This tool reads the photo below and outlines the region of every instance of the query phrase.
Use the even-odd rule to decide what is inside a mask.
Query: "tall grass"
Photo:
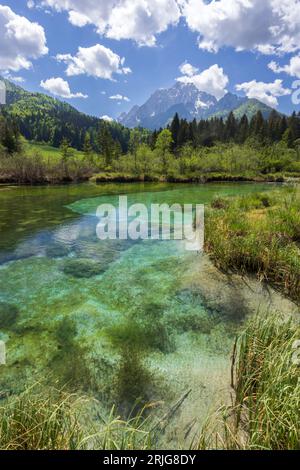
[[[234,399],[232,405],[219,410],[216,416],[210,419],[202,433],[198,448],[216,447],[230,449],[260,449],[283,450],[300,449],[300,373],[298,356],[296,348],[297,342],[300,338],[300,324],[293,319],[287,320],[277,314],[270,314],[266,316],[259,314],[250,320],[247,327],[239,339],[237,347],[233,356],[232,371],[234,394]]]
[[[0,448],[3,450],[31,450],[74,449],[81,448],[81,443],[83,439],[83,433],[79,419],[79,405],[82,405],[82,400],[77,399],[74,395],[59,393],[53,390],[49,394],[45,394],[30,387],[18,397],[10,399],[0,407]]]
[[[70,158],[68,162],[64,163],[56,157],[47,159],[39,153],[30,154],[20,153],[21,154],[7,155],[0,156],[0,179],[3,181],[7,180],[19,184],[32,184],[53,183],[88,180],[95,171],[95,168],[87,161],[80,157],[76,156]]]
[[[38,391],[37,386],[27,388],[20,396],[6,400],[0,408],[0,450],[78,450],[89,449],[112,450],[151,449],[151,416],[145,417],[145,409],[136,415],[125,421],[119,418],[114,407],[108,417],[104,417],[100,414],[98,402],[53,389],[43,390]]]
[[[276,191],[230,199],[217,200],[212,203],[212,207],[208,211],[206,221],[206,250],[212,257],[218,267],[225,271],[234,270],[243,273],[255,273],[259,279],[271,283],[277,288],[296,301],[300,301],[300,188],[287,188]]]

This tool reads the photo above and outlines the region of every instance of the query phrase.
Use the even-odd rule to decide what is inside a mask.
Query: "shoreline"
[[[212,175],[201,175],[193,177],[172,178],[156,177],[150,178],[148,177],[144,178],[128,175],[103,173],[91,176],[92,177],[84,177],[76,179],[68,178],[63,178],[60,180],[50,180],[46,179],[38,181],[20,181],[15,178],[6,176],[2,177],[0,174],[0,186],[8,185],[29,186],[53,186],[75,184],[79,184],[89,182],[97,184],[106,183],[169,183],[186,184],[197,183],[201,184],[218,183],[277,183],[300,182],[300,176],[276,174],[272,175],[260,175],[252,176],[210,174]]]

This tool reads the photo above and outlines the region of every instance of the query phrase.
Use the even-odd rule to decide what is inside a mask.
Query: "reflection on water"
[[[208,409],[228,393],[228,369],[233,337],[244,316],[255,308],[242,289],[228,291],[227,298],[234,297],[236,301],[217,300],[227,281],[217,277],[216,270],[202,257],[185,251],[183,241],[99,241],[96,236],[96,207],[103,202],[114,203],[119,193],[129,195],[129,204],[136,203],[208,203],[215,194],[226,195],[264,190],[266,185],[133,185],[84,185],[46,188],[0,188],[1,213],[0,226],[0,337],[7,345],[7,366],[0,369],[1,388],[9,393],[19,392],[26,381],[41,377],[50,382],[57,380],[71,388],[94,394],[106,409],[116,402],[121,413],[127,415],[138,398],[140,404],[153,400],[163,400],[162,411],[189,389],[193,390],[173,423],[171,433],[164,438],[168,445],[176,445],[176,440],[196,418],[194,430],[205,417]],[[262,292],[250,294],[267,305],[269,297]]]

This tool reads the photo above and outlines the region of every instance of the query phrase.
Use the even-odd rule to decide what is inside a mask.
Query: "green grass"
[[[82,447],[83,435],[79,419],[78,405],[84,403],[74,396],[65,394],[52,390],[51,393],[45,395],[41,392],[37,392],[34,388],[29,388],[22,394],[16,398],[10,399],[0,407],[0,450],[29,450],[76,449]]]
[[[269,282],[283,293],[299,303],[300,299],[300,187],[287,188],[256,195],[251,195],[230,199],[215,200],[207,211],[206,222],[206,250],[211,256],[218,267],[225,271],[237,271],[242,274],[247,273],[254,274],[262,281]]]
[[[42,143],[25,141],[24,146],[25,151],[28,155],[39,154],[47,162],[50,158],[53,163],[58,163],[61,158],[61,149],[53,147],[45,143]],[[84,158],[84,153],[72,148],[72,152],[75,157],[81,160]]]
[[[6,154],[0,155],[0,180],[21,184],[56,183],[87,180],[96,172],[96,162],[86,159],[83,153],[71,148],[68,156],[64,161],[61,150],[42,143],[30,142],[23,140],[22,145],[22,150],[18,153],[11,155]]]
[[[146,409],[144,409],[134,417],[129,417],[127,421],[121,420],[113,407],[108,417],[102,417],[96,401],[65,392],[61,390],[40,388],[38,384],[25,390],[20,396],[7,399],[0,408],[0,450],[81,450],[85,449],[114,450],[147,449],[152,448],[151,439],[153,425],[149,418],[145,417]],[[93,421],[88,417],[92,415],[96,417]]]
[[[232,379],[235,396],[233,404],[218,411],[216,415],[210,418],[202,431],[202,435],[197,447],[201,449],[216,447],[226,449],[291,450],[300,449],[300,400],[299,351],[297,347],[300,337],[300,324],[294,319],[287,319],[277,314],[272,313],[268,315],[259,314],[251,319],[239,340],[233,356],[232,371]]]

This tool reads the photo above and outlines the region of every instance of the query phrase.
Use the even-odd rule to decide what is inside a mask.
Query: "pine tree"
[[[247,139],[249,135],[249,122],[247,116],[244,114],[241,119],[239,123],[238,130],[238,143],[244,143]]]
[[[265,121],[261,112],[262,111],[258,111],[254,117],[253,115],[253,117],[250,124],[250,131],[251,135],[255,137],[261,142],[264,140],[267,135],[265,123]]]
[[[235,138],[237,131],[237,122],[233,112],[230,112],[225,125],[225,136],[227,141],[233,141]]]
[[[178,140],[180,127],[180,122],[178,113],[176,113],[171,124],[170,130],[172,135],[173,142],[172,146],[173,150],[177,148],[178,144]]]
[[[111,165],[113,154],[113,148],[114,142],[106,123],[103,122],[98,133],[97,140],[99,154],[103,156],[105,161],[105,164],[107,167]]]
[[[84,139],[83,152],[85,157],[89,162],[93,163],[93,149],[91,143],[91,138],[89,133],[87,132],[86,131]]]

